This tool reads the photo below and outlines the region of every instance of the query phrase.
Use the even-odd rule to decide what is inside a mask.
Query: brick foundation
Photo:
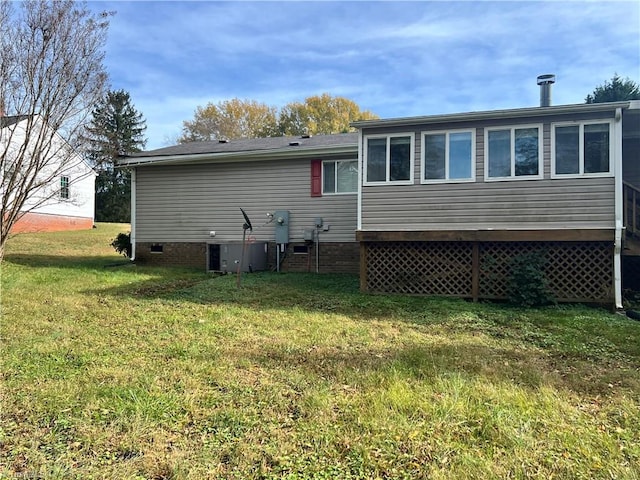
[[[357,274],[359,271],[359,246],[357,242],[328,243],[320,243],[318,269],[319,273],[348,273]],[[288,244],[283,261],[281,258],[281,271],[292,272],[316,272],[316,246],[313,244],[307,245],[303,243]],[[275,267],[276,263],[276,245],[270,242],[269,247],[269,263]],[[307,253],[294,253],[295,247],[307,247]]]
[[[180,266],[202,268],[206,268],[207,256],[207,243],[175,243],[167,242],[165,243],[136,243],[136,261],[145,264],[163,266]],[[319,273],[359,273],[359,248],[357,242],[347,242],[345,243],[321,243],[319,251]],[[304,243],[288,245],[285,254],[281,260],[281,272],[316,272],[316,253],[314,245],[309,245],[306,253],[294,253],[294,247],[304,247]],[[276,271],[276,243],[268,243],[268,268]]]
[[[175,243],[167,242],[165,243],[136,243],[136,262],[143,264],[162,266],[172,266],[206,268],[206,243]],[[156,251],[161,249],[162,251]]]
[[[93,218],[56,215],[48,214],[43,214],[30,212],[22,216],[20,220],[13,225],[11,232],[15,234],[20,233],[29,233],[50,232],[79,230],[84,230],[93,228],[94,222]]]

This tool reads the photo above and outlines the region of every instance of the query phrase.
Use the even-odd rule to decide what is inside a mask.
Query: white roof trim
[[[614,111],[618,108],[626,109],[633,108],[640,108],[640,101],[627,101],[623,102],[565,105],[546,107],[533,107],[514,109],[460,113],[437,115],[359,121],[351,123],[351,126],[359,129],[377,127],[405,126],[423,124],[463,122],[496,119],[508,119],[524,117],[532,117],[587,112]]]

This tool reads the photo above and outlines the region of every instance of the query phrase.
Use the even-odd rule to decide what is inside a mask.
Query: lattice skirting
[[[511,260],[515,257],[526,253],[539,252],[546,260],[544,272],[550,291],[556,300],[566,302],[614,302],[613,265],[613,248],[611,242],[361,242],[364,275],[362,286],[366,291],[449,296],[473,298],[507,299]]]

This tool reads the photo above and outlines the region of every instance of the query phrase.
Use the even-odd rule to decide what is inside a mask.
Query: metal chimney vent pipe
[[[545,74],[537,77],[537,83],[540,87],[540,107],[547,107],[551,105],[551,86],[555,81],[555,74]]]

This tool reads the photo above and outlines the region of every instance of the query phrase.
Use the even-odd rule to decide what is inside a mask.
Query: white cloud
[[[554,88],[554,103],[580,103],[593,88],[617,73],[640,81],[640,5],[636,2],[547,2],[435,2],[129,2],[91,3],[92,8],[119,11],[112,21],[106,59],[114,88],[126,88],[147,119],[150,149],[162,145],[166,136],[180,133],[182,121],[192,118],[196,106],[235,97],[254,99],[277,107],[322,92],[349,97],[362,107],[385,117],[391,117],[531,106],[538,103],[537,74],[556,73],[558,81]]]

